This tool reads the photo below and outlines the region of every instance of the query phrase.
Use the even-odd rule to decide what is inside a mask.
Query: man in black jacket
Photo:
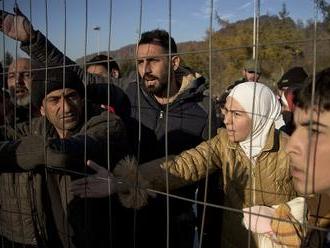
[[[111,113],[105,112],[101,113],[94,108],[87,106],[87,112],[84,111],[84,86],[76,74],[66,71],[64,79],[61,70],[48,71],[48,81],[33,81],[32,86],[32,100],[35,106],[40,109],[42,117],[33,119],[31,125],[24,123],[18,124],[16,130],[8,128],[1,138],[8,141],[1,142],[0,158],[1,172],[28,172],[29,176],[26,181],[27,193],[20,196],[21,200],[17,207],[13,201],[6,205],[2,205],[1,211],[8,212],[7,216],[8,224],[14,225],[11,233],[6,231],[6,226],[1,226],[2,233],[6,238],[4,244],[10,247],[14,245],[20,247],[30,246],[41,247],[110,247],[119,237],[114,234],[110,236],[109,223],[116,225],[119,212],[115,212],[113,219],[108,216],[110,207],[108,199],[94,199],[85,201],[73,197],[68,188],[71,178],[75,179],[80,176],[76,172],[89,172],[84,169],[85,160],[92,159],[111,170],[116,163],[126,154],[126,132],[123,124],[119,118]],[[15,217],[17,223],[12,223],[12,211],[18,211],[21,216]],[[1,189],[1,194],[12,193],[5,185]],[[111,208],[116,210],[118,205],[114,200],[111,204]],[[110,160],[107,159],[108,150],[112,151]],[[18,218],[22,218],[23,226]]]

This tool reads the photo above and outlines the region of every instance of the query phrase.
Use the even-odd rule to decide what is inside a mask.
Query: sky
[[[199,41],[204,39],[210,26],[210,10],[211,0],[164,0],[28,0],[0,0],[1,8],[11,12],[16,1],[23,13],[28,17],[32,16],[32,23],[34,27],[44,33],[48,32],[48,37],[56,46],[70,57],[76,59],[84,55],[99,51],[115,50],[126,45],[136,43],[140,32],[158,28],[170,30],[176,42],[190,41],[192,40]],[[260,0],[260,8],[261,14],[277,14],[284,2],[292,18],[305,21],[314,17],[313,0]],[[213,0],[213,9],[223,18],[232,22],[252,17],[254,13],[254,0]],[[0,34],[0,60],[2,60],[4,49],[15,55],[22,56],[18,43],[6,38]],[[218,29],[217,23],[213,19],[213,29]],[[99,30],[93,29],[99,26]]]

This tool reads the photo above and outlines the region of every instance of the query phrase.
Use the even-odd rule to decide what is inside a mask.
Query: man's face
[[[253,71],[244,70],[244,77],[248,80],[246,81],[253,82],[258,82],[259,78],[260,78],[260,74]]]
[[[77,127],[80,122],[82,116],[83,108],[83,102],[80,96],[76,90],[68,88],[64,88],[66,89],[61,89],[50,92],[44,99],[40,110],[42,115],[47,117],[48,121],[55,127],[61,138],[65,138],[69,132],[67,132]]]
[[[296,129],[292,135],[287,145],[286,149],[290,157],[290,167],[293,178],[294,185],[296,190],[301,193],[305,193],[309,194],[319,192],[326,192],[330,193],[330,163],[329,165],[330,157],[330,111],[320,111],[316,109],[312,109],[304,110],[300,108],[296,108],[294,115],[295,125],[296,123]],[[309,123],[311,111],[312,111],[311,132],[309,134]],[[307,187],[305,187],[307,182]]]
[[[15,95],[16,97],[16,104],[19,106],[28,106],[30,102],[30,92],[32,79],[33,79],[30,66],[30,62],[29,59],[21,58],[23,59],[17,59],[17,61],[13,61],[10,65],[8,71],[8,78],[7,82],[12,102],[15,103]]]
[[[115,68],[112,68],[111,71],[111,77],[115,78],[119,78],[119,74],[120,74],[119,70]]]
[[[166,52],[161,46],[154,44],[142,44],[138,46],[137,57],[137,61],[139,74],[144,81],[144,86],[147,91],[156,95],[162,94],[166,91],[168,83],[168,56],[165,56]]]

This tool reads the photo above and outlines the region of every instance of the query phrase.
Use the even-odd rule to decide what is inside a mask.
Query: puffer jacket
[[[24,123],[18,124],[16,130],[9,128],[6,133],[7,141],[1,142],[0,156],[1,172],[6,172],[6,178],[13,177],[10,173],[21,174],[21,182],[1,181],[1,235],[18,243],[36,245],[40,247],[85,247],[89,245],[83,241],[94,238],[97,242],[97,233],[96,229],[87,236],[83,232],[93,229],[78,230],[79,225],[94,218],[96,213],[84,212],[84,204],[92,209],[87,211],[96,211],[97,207],[93,202],[80,202],[71,195],[67,188],[71,178],[77,178],[75,173],[68,175],[63,171],[63,167],[70,170],[84,172],[84,151],[88,159],[92,159],[103,165],[106,160],[108,131],[110,136],[109,148],[112,152],[111,165],[114,164],[126,154],[127,140],[124,125],[118,117],[110,113],[103,112],[102,114],[89,117],[87,122],[82,124],[74,131],[74,135],[67,139],[59,139],[54,127],[42,117],[33,119],[31,125]],[[107,228],[102,226],[100,230]],[[96,246],[101,247],[98,242]]]
[[[21,172],[19,173],[0,173],[0,232],[1,238],[3,237],[11,241],[18,243],[30,245],[37,245],[37,235],[35,235],[36,226],[33,225],[37,221],[31,213],[36,212],[36,209],[40,209],[41,201],[36,201],[34,202],[37,207],[34,208],[31,201],[34,192],[41,192],[40,188],[41,184],[37,183],[33,184],[33,182],[41,182],[41,175],[36,176],[31,172]],[[6,125],[11,128],[7,130],[10,134],[5,138],[13,137],[21,134],[13,132],[15,125],[29,121],[31,113],[28,108],[20,106],[16,106],[16,113],[15,122],[11,112],[7,113]],[[39,217],[40,221],[44,221],[44,217],[42,211],[35,215]],[[40,112],[36,112],[32,107],[32,116],[36,117],[40,116]],[[39,195],[36,199],[42,199]],[[41,234],[40,229],[39,232]]]
[[[36,175],[31,172],[27,172],[23,173],[0,173],[0,203],[1,207],[0,214],[0,232],[2,236],[17,243],[29,245],[37,245],[37,236],[35,231],[38,230],[40,236],[42,231],[33,225],[37,221],[36,217],[37,215],[40,222],[45,222],[45,213],[40,211],[36,214],[36,209],[40,210],[42,205],[40,201],[41,196],[36,194],[35,199],[40,199],[33,202],[32,205],[33,194],[42,192],[40,188],[42,185],[41,174]]]
[[[180,154],[175,159],[162,164],[162,168],[166,169],[172,174],[190,181],[197,181],[204,177],[208,169],[210,174],[214,169],[220,169],[223,175],[224,195],[224,206],[238,210],[251,206],[258,205],[270,206],[289,201],[295,195],[289,171],[289,159],[283,148],[287,141],[287,136],[272,128],[268,136],[265,146],[253,165],[238,144],[229,141],[227,133],[225,129],[219,129],[217,134],[214,138]],[[242,226],[242,214],[236,211],[225,210],[223,217],[222,247],[247,247],[248,241],[248,231]],[[257,247],[252,238],[251,247]]]

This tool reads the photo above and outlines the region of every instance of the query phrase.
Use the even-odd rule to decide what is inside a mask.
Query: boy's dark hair
[[[108,56],[101,54],[102,55],[97,55],[90,59],[87,63],[87,68],[92,65],[99,65],[104,66],[108,71]],[[112,60],[113,58],[111,57],[109,57],[109,60],[111,60],[109,63],[109,71],[111,71],[111,69],[117,69],[119,72],[119,66],[116,61]]]
[[[299,91],[295,99],[296,105],[301,108],[306,109],[313,107],[318,107],[321,111],[323,110],[330,111],[330,67],[317,73],[315,77],[315,96],[314,103],[312,103],[312,91],[313,77],[311,76],[306,79],[303,86]]]
[[[177,53],[177,46],[173,38],[169,36],[169,34],[167,31],[158,29],[154,29],[156,30],[153,30],[145,32],[141,35],[141,39],[139,41],[138,45],[147,44],[155,44],[160,46],[167,52],[169,52],[169,39],[171,43],[171,53]]]

